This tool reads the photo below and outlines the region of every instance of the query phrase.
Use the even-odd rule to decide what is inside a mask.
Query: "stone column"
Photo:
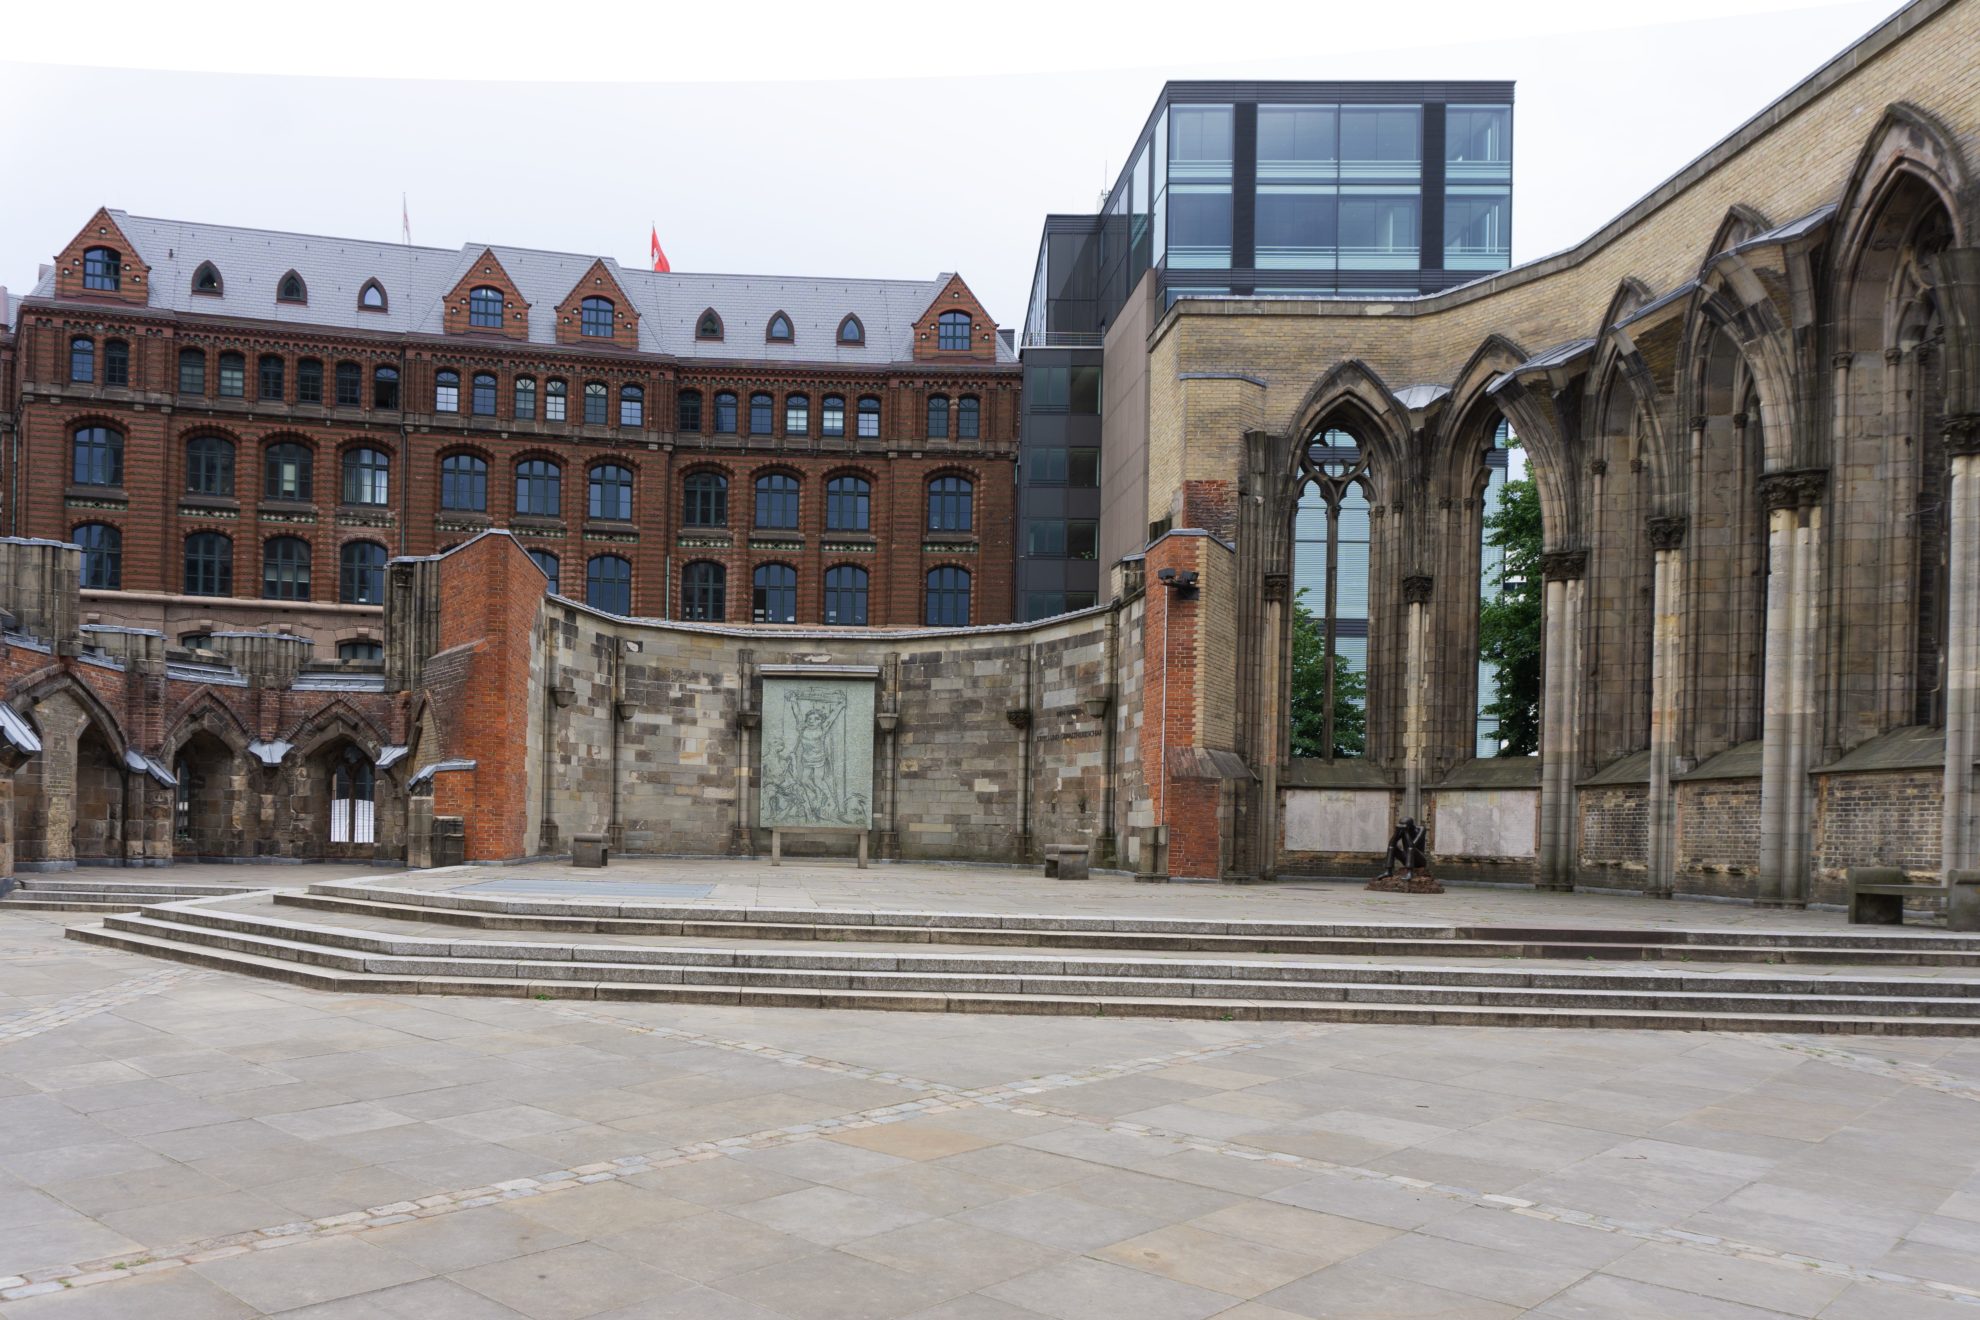
[[[1648,521],[1648,533],[1654,556],[1653,619],[1650,718],[1650,776],[1647,807],[1648,861],[1645,895],[1669,899],[1674,893],[1676,816],[1672,780],[1677,742],[1679,707],[1678,696],[1682,675],[1683,570],[1682,546],[1688,522],[1684,515],[1652,516]]]
[[[1820,501],[1826,485],[1826,471],[1796,468],[1763,475],[1759,491],[1767,513],[1769,574],[1766,610],[1766,656],[1763,680],[1760,885],[1755,901],[1763,906],[1804,907],[1808,900],[1808,743],[1814,729],[1813,656],[1819,639],[1820,543]]]
[[[1574,887],[1576,868],[1575,843],[1576,835],[1575,780],[1578,763],[1578,734],[1576,714],[1580,707],[1581,637],[1587,553],[1585,549],[1549,551],[1541,555],[1544,593],[1541,732],[1540,873],[1537,888],[1566,891]]]
[[[1402,594],[1405,607],[1404,736],[1403,749],[1404,771],[1403,815],[1422,821],[1423,817],[1422,790],[1428,738],[1429,714],[1428,672],[1429,644],[1428,633],[1433,577],[1419,574],[1402,579]]]
[[[1951,468],[1946,499],[1949,537],[1948,614],[1946,638],[1945,719],[1946,740],[1942,824],[1942,869],[1948,871],[1980,866],[1980,801],[1976,801],[1974,765],[1980,754],[1980,413],[1945,417],[1942,430]]]

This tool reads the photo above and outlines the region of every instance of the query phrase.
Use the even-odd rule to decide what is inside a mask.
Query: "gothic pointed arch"
[[[724,323],[719,313],[712,306],[704,309],[696,319],[695,328],[695,338],[699,341],[721,341],[724,337]]]
[[[1481,410],[1497,415],[1500,406],[1489,396],[1490,387],[1497,379],[1526,361],[1529,355],[1515,341],[1493,332],[1477,347],[1453,381],[1441,425],[1436,428],[1429,468],[1435,496],[1460,499],[1471,493],[1471,487],[1479,474],[1480,440],[1488,444],[1492,427],[1480,425]]]
[[[295,747],[294,756],[306,760],[341,738],[357,744],[374,763],[387,743],[386,734],[370,718],[340,697],[301,719],[284,738]]]
[[[301,305],[305,305],[309,302],[307,284],[296,270],[290,269],[281,276],[277,283],[275,297],[277,302]]]
[[[1731,251],[1740,244],[1766,232],[1773,227],[1767,217],[1756,208],[1744,203],[1734,203],[1721,219],[1705,252],[1701,267],[1709,265],[1713,258]]]
[[[360,288],[357,301],[358,310],[383,313],[389,311],[389,296],[383,284],[376,277],[365,279]]]
[[[120,721],[91,688],[62,669],[49,668],[27,676],[16,684],[7,702],[15,711],[32,716],[35,707],[57,695],[67,696],[82,710],[88,721],[103,737],[114,755],[121,760],[128,750],[128,741]]]
[[[253,735],[237,714],[210,689],[202,688],[183,701],[165,722],[167,732],[161,743],[162,759],[169,765],[178,748],[194,734],[204,732],[221,741],[237,756],[246,756]]]
[[[1391,483],[1407,475],[1411,460],[1411,439],[1406,408],[1375,371],[1360,359],[1347,359],[1337,364],[1311,386],[1292,413],[1284,432],[1293,442],[1280,478],[1288,484],[1295,482],[1307,439],[1330,426],[1336,416],[1354,419],[1359,436],[1370,451],[1370,465],[1380,478]]]
[[[192,277],[190,289],[194,295],[218,297],[224,296],[224,280],[217,266],[211,260],[200,262]]]
[[[1933,115],[1910,102],[1895,102],[1888,106],[1866,139],[1843,192],[1836,217],[1836,266],[1846,284],[1874,230],[1878,214],[1897,185],[1907,177],[1937,195],[1953,223],[1955,242],[1971,243],[1980,222],[1980,189],[1953,133]]]

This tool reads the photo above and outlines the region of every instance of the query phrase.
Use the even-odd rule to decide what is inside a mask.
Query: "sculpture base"
[[[1365,887],[1368,891],[1416,894],[1441,894],[1445,892],[1443,885],[1428,873],[1417,873],[1413,875],[1384,874],[1373,879]]]

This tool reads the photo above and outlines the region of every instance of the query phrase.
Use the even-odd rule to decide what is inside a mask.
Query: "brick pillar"
[[[1195,573],[1200,585],[1206,577],[1206,559],[1212,544],[1207,537],[1170,534],[1148,549],[1146,561],[1149,600],[1144,628],[1144,716],[1141,734],[1141,762],[1158,837],[1156,857],[1143,856],[1139,870],[1145,879],[1219,877],[1222,867],[1221,781],[1177,774],[1178,765],[1188,766],[1204,735],[1203,667],[1207,660],[1208,601],[1200,586],[1194,595],[1163,584],[1162,572]]]

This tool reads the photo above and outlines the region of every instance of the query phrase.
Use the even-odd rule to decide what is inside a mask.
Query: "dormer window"
[[[366,281],[361,289],[359,297],[359,308],[366,311],[385,312],[388,308],[387,296],[384,287],[374,278]]]
[[[596,296],[590,296],[582,299],[580,329],[583,336],[611,338],[614,332],[614,304],[608,299]]]
[[[292,270],[283,276],[278,285],[277,298],[278,302],[301,304],[307,304],[307,289],[299,274]]]
[[[723,321],[711,307],[705,310],[698,319],[696,329],[696,340],[721,341],[724,337]]]
[[[794,340],[793,328],[788,316],[780,311],[773,315],[768,324],[766,331],[766,341],[788,343]]]
[[[472,328],[501,329],[505,297],[499,289],[482,285],[471,290],[469,296],[469,323]]]
[[[938,349],[942,351],[965,351],[970,348],[972,319],[968,313],[954,310],[941,313],[938,319]]]
[[[192,293],[201,295],[221,296],[224,292],[222,279],[216,267],[209,261],[202,262],[195,272],[192,283]]]
[[[121,288],[121,254],[114,249],[103,247],[93,247],[84,252],[84,287],[89,290],[116,291]]]
[[[842,345],[864,345],[864,327],[857,317],[849,314],[840,323],[837,334],[837,340]]]

